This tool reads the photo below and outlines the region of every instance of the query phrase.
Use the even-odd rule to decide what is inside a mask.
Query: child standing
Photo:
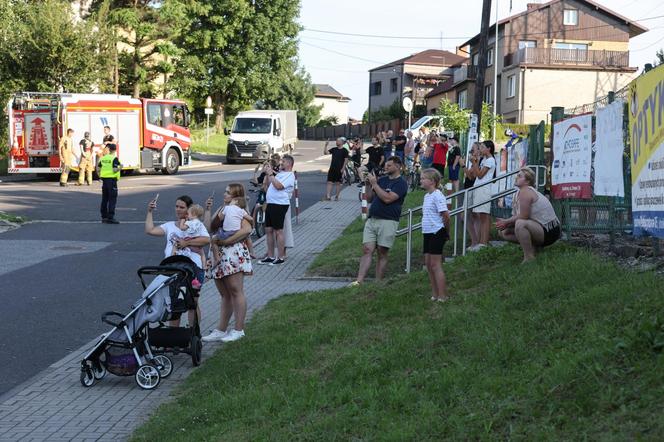
[[[432,289],[432,301],[444,302],[449,299],[447,291],[445,274],[442,268],[442,257],[444,244],[450,238],[446,228],[450,221],[446,197],[442,193],[439,188],[442,177],[436,169],[425,169],[421,174],[421,186],[427,192],[424,197],[422,209],[423,255]]]
[[[222,225],[216,234],[219,239],[227,239],[240,230],[242,220],[245,219],[253,224],[253,219],[246,210],[246,200],[243,196],[242,198],[233,198],[224,207],[218,217],[222,220]],[[211,269],[219,263],[221,256],[219,246],[211,241],[212,261]],[[244,241],[251,257],[254,257],[253,245],[249,237]]]

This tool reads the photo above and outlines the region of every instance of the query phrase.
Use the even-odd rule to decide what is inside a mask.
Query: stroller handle
[[[112,311],[108,311],[110,312],[105,312],[102,316],[101,320],[105,323],[114,327],[120,328],[123,324],[123,321],[117,322],[117,323],[110,320],[109,317],[114,316],[121,317],[119,318],[124,319],[124,315],[118,312]]]

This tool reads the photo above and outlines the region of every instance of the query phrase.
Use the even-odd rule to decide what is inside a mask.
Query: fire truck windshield
[[[239,118],[236,118],[231,132],[238,133],[246,133],[267,134],[271,132],[272,120],[269,118],[254,118],[243,117]]]

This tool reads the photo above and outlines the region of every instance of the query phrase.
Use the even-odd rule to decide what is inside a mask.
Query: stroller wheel
[[[139,367],[135,375],[136,382],[142,389],[149,390],[156,388],[159,384],[161,377],[159,371],[155,366],[148,364],[144,364]]]
[[[172,361],[168,356],[164,355],[156,355],[154,358],[154,365],[156,366],[160,373],[161,378],[166,378],[172,373],[173,369],[173,365]]]
[[[202,354],[202,342],[199,336],[194,335],[191,337],[190,348],[192,362],[194,366],[198,366],[201,364]]]
[[[98,362],[95,364],[93,364],[93,370],[92,368],[94,378],[95,380],[99,380],[103,379],[106,375],[107,374],[107,370],[105,366],[104,366],[102,362]]]
[[[80,379],[81,384],[85,387],[91,387],[95,382],[95,378],[91,369],[87,368],[81,370]]]

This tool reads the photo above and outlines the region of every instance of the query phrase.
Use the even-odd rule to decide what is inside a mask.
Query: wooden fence
[[[319,140],[334,139],[340,137],[344,137],[348,138],[358,136],[366,139],[381,131],[393,130],[396,134],[401,129],[407,126],[406,120],[393,119],[395,120],[383,121],[370,124],[344,124],[326,127],[308,127],[300,128],[298,132],[298,138],[302,140]]]

